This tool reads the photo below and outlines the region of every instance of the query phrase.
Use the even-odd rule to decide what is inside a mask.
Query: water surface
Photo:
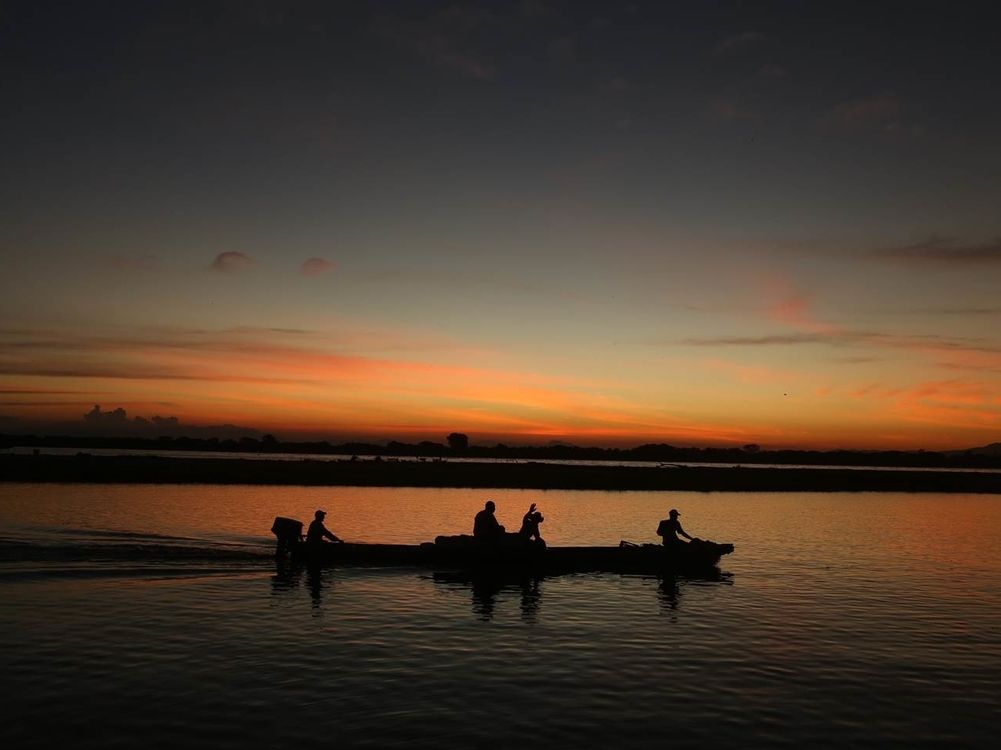
[[[75,747],[274,747],[286,744],[361,746],[645,746],[653,742],[682,746],[933,746],[987,747],[1001,716],[1001,503],[992,495],[627,493],[559,491],[199,486],[0,485],[0,678],[9,719],[0,724],[0,740],[8,747],[43,747],[70,737]],[[497,583],[409,569],[278,570],[271,559],[267,531],[276,513],[306,519],[321,506],[337,534],[362,541],[415,542],[468,530],[472,515],[488,497],[497,501],[500,521],[514,527],[531,501],[547,515],[542,530],[550,544],[599,544],[651,540],[658,519],[677,506],[690,533],[738,546],[711,581],[594,574]]]

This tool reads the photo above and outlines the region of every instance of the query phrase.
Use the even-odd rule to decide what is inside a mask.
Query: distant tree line
[[[469,445],[468,436],[462,433],[450,433],[443,443],[428,441],[409,443],[394,441],[384,444],[358,442],[332,443],[328,441],[283,441],[270,434],[236,439],[169,437],[161,438],[49,436],[0,434],[0,449],[25,448],[129,449],[159,451],[186,451],[272,453],[292,453],[312,455],[361,455],[435,458],[439,457],[494,458],[535,460],[638,461],[661,463],[776,464],[950,468],[1001,468],[1001,444],[965,451],[855,451],[767,450],[753,444],[730,448],[677,447],[667,444],[646,444],[631,448],[580,447],[569,445],[529,446],[511,446],[500,443],[490,446]]]

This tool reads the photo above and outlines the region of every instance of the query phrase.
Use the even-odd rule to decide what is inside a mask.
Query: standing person
[[[663,545],[667,546],[679,544],[684,544],[679,536],[692,541],[697,540],[684,531],[678,519],[680,515],[679,511],[672,508],[669,512],[669,519],[661,520],[657,530],[657,534],[663,537]]]
[[[473,534],[474,538],[480,541],[494,542],[499,540],[503,537],[505,530],[503,526],[499,524],[494,514],[496,507],[494,501],[487,501],[483,510],[479,511],[474,518],[474,523]]]
[[[312,550],[316,550],[322,547],[324,536],[332,542],[339,542],[343,541],[326,528],[323,521],[326,515],[325,511],[321,510],[317,510],[314,515],[314,519],[309,525],[306,537],[307,549]]]
[[[519,534],[526,542],[530,542],[534,539],[536,544],[541,547],[545,547],[545,542],[541,536],[539,530],[539,526],[544,520],[543,515],[536,510],[536,504],[532,503],[528,511],[524,516],[522,525]]]

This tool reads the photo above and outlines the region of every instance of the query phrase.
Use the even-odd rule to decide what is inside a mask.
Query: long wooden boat
[[[432,569],[521,571],[543,574],[604,571],[613,572],[654,573],[662,572],[697,573],[713,569],[722,556],[733,552],[733,545],[700,540],[668,546],[648,544],[638,545],[623,542],[616,546],[595,546],[551,547],[527,542],[516,535],[507,535],[495,544],[485,544],[469,536],[439,536],[435,541],[416,545],[340,543],[325,543],[309,547],[301,541],[301,522],[278,518],[273,529],[279,540],[279,555],[289,554],[295,559],[319,565],[390,566],[412,566]]]

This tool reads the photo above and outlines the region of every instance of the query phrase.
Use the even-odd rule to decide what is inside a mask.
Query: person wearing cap
[[[678,519],[680,512],[674,508],[669,511],[669,519],[661,520],[656,533],[662,537],[664,546],[683,544],[679,536],[694,542],[696,540],[684,531]]]
[[[505,529],[497,520],[494,514],[496,507],[494,501],[487,501],[483,510],[479,511],[474,519],[473,537],[479,541],[488,542],[495,542],[500,540],[504,535]]]
[[[309,525],[306,537],[307,548],[314,549],[323,544],[324,536],[332,542],[340,542],[340,539],[326,528],[323,521],[326,515],[325,511],[321,510],[317,510],[313,521]]]

